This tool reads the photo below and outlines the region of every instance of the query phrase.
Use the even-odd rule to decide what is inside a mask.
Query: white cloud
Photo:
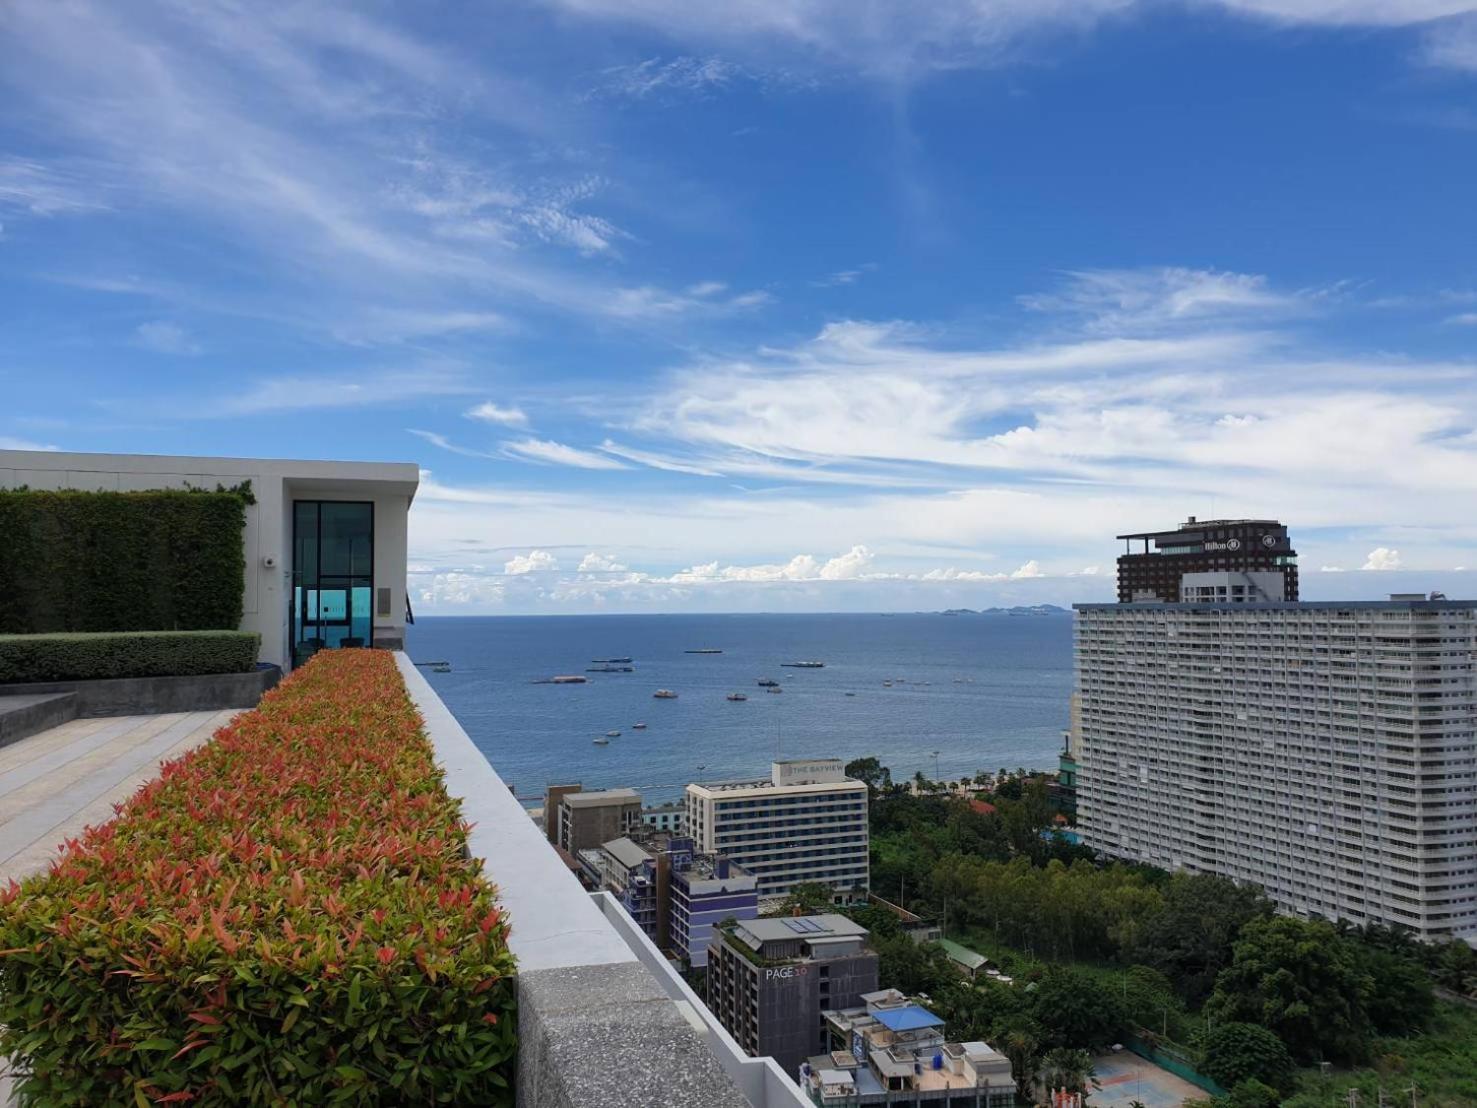
[[[420,429],[408,428],[407,432],[445,451],[467,457],[493,459],[501,457],[500,455],[464,447],[454,443],[445,436],[438,433]]]
[[[823,580],[849,580],[864,576],[875,559],[872,553],[865,545],[854,545],[847,553],[830,559],[820,568],[819,575]]]
[[[615,560],[614,556],[591,551],[583,557],[578,567],[578,573],[600,573],[623,572],[628,568]]]
[[[60,449],[56,446],[8,436],[0,436],[0,449],[7,450],[55,452]]]
[[[371,371],[353,376],[321,375],[268,377],[196,406],[189,414],[219,418],[278,412],[391,405],[438,395],[455,396],[472,391],[459,371],[430,368],[413,368],[400,371]]]
[[[628,287],[614,290],[605,306],[607,314],[619,318],[635,320],[659,319],[692,314],[723,315],[761,307],[773,298],[767,291],[753,290],[725,297],[714,295],[716,282],[706,282],[684,292],[675,292],[651,286]]]
[[[201,352],[201,348],[181,326],[165,321],[152,321],[141,324],[135,329],[136,342],[144,348],[159,353],[178,355],[194,355]]]
[[[748,71],[736,64],[714,56],[704,57],[681,56],[666,60],[654,57],[632,64],[610,67],[601,71],[598,81],[591,95],[639,100],[660,99],[673,95],[701,95],[750,79]]]
[[[551,5],[582,15],[645,25],[672,39],[706,48],[719,45],[770,61],[780,49],[818,65],[856,70],[882,79],[899,80],[966,66],[989,66],[1010,59],[1022,43],[1043,32],[1085,30],[1106,19],[1150,12],[1160,5],[1146,0],[938,0],[922,5],[903,0],[733,0],[720,4],[696,4],[683,0],[547,0]],[[1191,0],[1197,7],[1226,10],[1277,24],[1402,26],[1473,10],[1470,0]],[[699,89],[724,82],[702,79],[700,59],[678,59],[697,68],[691,75],[679,65],[673,79],[695,81]],[[645,75],[661,89],[664,65],[653,58]],[[636,89],[642,88],[642,70],[630,73]]]
[[[0,212],[41,217],[79,214],[104,211],[108,208],[95,184],[85,175],[35,161],[17,158],[0,159]]]
[[[607,439],[601,445],[600,449],[607,453],[651,468],[708,477],[723,477],[722,473],[714,469],[677,458],[625,446]]]
[[[535,549],[527,555],[516,555],[505,563],[504,574],[508,576],[516,576],[534,573],[545,573],[558,570],[559,565],[555,556],[547,551]]]
[[[1448,317],[1445,321],[1445,323],[1462,326],[1477,326],[1477,312],[1465,312]]]
[[[789,582],[850,581],[866,578],[874,557],[866,546],[856,544],[847,552],[822,562],[810,554],[797,554],[786,562],[752,565],[729,565],[720,567],[717,561],[692,566],[660,580],[666,583],[696,584],[722,582],[738,582],[759,583]]]
[[[1084,317],[1094,329],[1116,333],[1127,331],[1143,332],[1187,324],[1199,324],[1208,319],[1287,312],[1305,307],[1307,296],[1273,291],[1264,276],[1176,267],[1123,270],[1089,270],[1072,272],[1064,288],[1050,293],[1022,296],[1019,302],[1035,311],[1068,313]]]
[[[1399,550],[1382,547],[1378,547],[1371,551],[1361,569],[1371,571],[1391,571],[1403,568]]]
[[[1022,565],[1009,576],[1016,579],[1046,577],[1039,564],[1036,560],[1030,560]]]
[[[527,439],[505,442],[501,445],[504,453],[516,459],[593,470],[621,470],[630,468],[618,460],[605,454],[584,450],[551,440]]]
[[[1320,567],[1320,572],[1325,573],[1341,573],[1345,571],[1343,567],[1335,565],[1324,565]]]
[[[528,425],[528,416],[517,406],[503,407],[491,401],[486,401],[468,410],[464,413],[467,418],[510,427],[522,427]]]

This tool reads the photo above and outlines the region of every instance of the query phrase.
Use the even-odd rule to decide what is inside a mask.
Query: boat
[[[687,649],[683,652],[687,654],[708,655],[718,655],[723,653],[723,649],[711,648]]]
[[[890,680],[884,680],[882,683],[884,687],[892,687],[894,683]]]
[[[609,739],[604,737],[598,737],[592,740],[595,745],[600,745],[602,746],[609,745]]]
[[[448,673],[452,671],[452,667],[447,663],[438,662],[433,664],[430,668],[433,673]]]
[[[605,733],[607,738],[620,737],[621,733],[619,730],[612,729]]]
[[[632,730],[646,730],[648,725],[644,722],[638,722],[632,725]]]
[[[635,671],[635,667],[630,665],[621,665],[607,664],[605,665],[586,667],[585,673],[630,673]]]
[[[779,682],[773,679],[764,678],[766,679],[759,679],[757,682],[758,687],[769,688],[778,686]]]
[[[777,685],[773,686],[767,687],[766,692],[775,694],[779,694],[783,692],[783,689]]]
[[[588,678],[582,675],[557,675],[552,677],[539,680],[534,682],[540,684],[557,684],[561,685],[570,684],[582,684],[588,682]]]
[[[678,694],[674,691],[666,689],[659,689],[653,694],[654,698],[661,699],[674,699],[678,698]]]
[[[734,692],[727,695],[726,699],[729,701],[746,701],[747,697],[744,693]]]
[[[848,691],[843,694],[847,697],[855,697],[857,693]]]
[[[799,661],[795,662],[781,663],[781,667],[793,668],[812,669],[825,668],[825,663],[821,661],[809,660],[811,661]]]
[[[610,657],[608,658],[597,658],[591,660],[593,664],[629,664],[634,660],[630,657]]]

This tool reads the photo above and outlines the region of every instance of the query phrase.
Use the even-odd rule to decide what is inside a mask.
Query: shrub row
[[[114,820],[69,843],[50,871],[0,894],[0,1051],[15,1060],[26,1102],[51,1105],[244,1104],[511,1104],[513,965],[494,891],[466,851],[466,831],[390,653],[362,650],[322,652],[201,748],[171,763],[127,803]]]
[[[250,671],[256,664],[261,640],[256,632],[226,631],[186,631],[180,632],[78,633],[0,636],[0,683],[84,680],[108,678],[220,674]]]
[[[240,625],[244,604],[245,560],[243,541],[246,507],[254,500],[248,484],[233,489],[140,491],[0,490],[0,633],[201,629],[233,629]]]

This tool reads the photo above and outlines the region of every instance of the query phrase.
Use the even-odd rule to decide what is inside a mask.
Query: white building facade
[[[760,899],[785,896],[796,884],[810,882],[826,883],[842,899],[864,899],[869,889],[869,846],[866,784],[845,776],[841,758],[775,761],[768,779],[687,785],[685,832],[693,838],[697,852],[727,856],[757,878]]]
[[[320,649],[341,646],[403,647],[409,608],[407,592],[407,514],[418,485],[419,467],[412,463],[302,461],[0,450],[0,488],[136,491],[233,486],[249,480],[256,503],[247,507],[244,533],[245,575],[241,629],[261,634],[260,661],[288,668]]]
[[[1193,872],[1215,873],[1260,886],[1282,909],[1296,914],[1404,927],[1427,939],[1477,935],[1477,602],[1400,598],[1386,602],[1078,604],[1076,628],[1079,768],[1079,827],[1087,844],[1110,855]]]

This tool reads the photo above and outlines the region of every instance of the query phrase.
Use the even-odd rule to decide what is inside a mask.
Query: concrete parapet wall
[[[510,947],[518,960],[518,1030],[517,1103],[520,1108],[615,1108],[619,1106],[694,1108],[787,1108],[804,1103],[798,1094],[768,1097],[762,1080],[741,1090],[727,1068],[742,1063],[763,1068],[758,1060],[724,1057],[704,1020],[685,999],[674,999],[672,982],[654,972],[560,860],[550,844],[414,665],[400,652],[399,667],[447,778],[448,792],[462,799],[464,818],[473,824],[468,847],[481,859],[511,921]]]

